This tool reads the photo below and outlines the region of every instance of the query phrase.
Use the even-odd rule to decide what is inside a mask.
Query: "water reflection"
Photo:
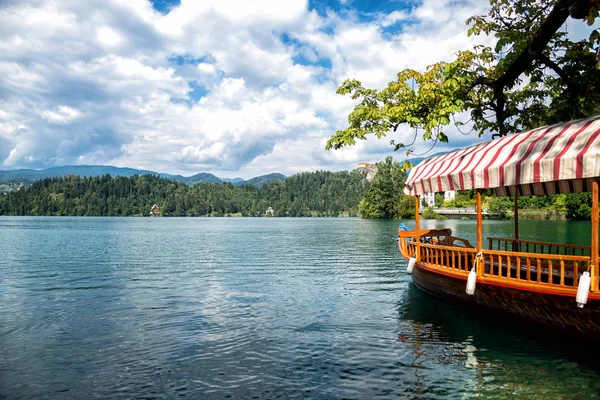
[[[492,315],[480,310],[474,310],[464,305],[439,299],[423,292],[411,283],[404,299],[398,306],[400,332],[397,340],[413,345],[415,374],[418,379],[415,392],[424,390],[426,373],[418,368],[425,366],[444,364],[470,372],[469,396],[482,396],[486,398],[504,398],[512,396],[519,398],[572,398],[573,393],[585,393],[580,398],[596,398],[600,393],[600,371],[597,362],[600,352],[597,346],[553,333],[502,315]]]
[[[178,398],[264,398],[287,397],[320,398],[436,398],[506,397],[533,398],[539,394],[549,398],[591,398],[600,392],[595,385],[600,381],[593,355],[573,356],[572,342],[546,338],[546,332],[521,330],[521,326],[427,296],[413,286],[395,245],[397,221],[370,221],[354,219],[276,219],[0,218],[0,398]],[[452,230],[469,233],[475,224],[470,221],[455,221]],[[499,222],[498,229],[511,229],[511,222]]]

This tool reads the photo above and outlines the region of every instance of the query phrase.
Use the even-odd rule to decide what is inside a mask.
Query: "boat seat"
[[[470,244],[470,242],[466,239],[461,238],[452,236],[450,238],[450,243],[447,245],[451,246],[462,247],[470,248],[474,248],[474,246]],[[457,242],[461,242],[461,244],[454,244]]]
[[[450,245],[451,241],[452,233],[451,229],[447,228],[446,229],[432,230],[422,231],[424,232],[420,235],[422,243],[427,243],[445,245]]]
[[[475,248],[469,242],[468,240],[458,237],[452,236],[452,230],[448,228],[444,229],[432,230],[425,231],[421,236],[421,242],[423,243],[436,244],[446,246],[454,246],[458,247]]]

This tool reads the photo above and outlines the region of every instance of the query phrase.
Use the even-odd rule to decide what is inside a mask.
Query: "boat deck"
[[[479,252],[466,240],[454,237],[449,229],[421,231],[418,242],[415,231],[399,231],[399,249],[405,257],[415,257],[419,265],[442,274],[454,276],[465,280],[472,268],[476,268],[479,281],[531,290],[555,291],[561,294],[576,294],[579,280],[584,271],[590,271],[592,278],[592,292],[596,282],[590,255],[590,246],[551,243],[503,238],[488,238],[489,248]]]

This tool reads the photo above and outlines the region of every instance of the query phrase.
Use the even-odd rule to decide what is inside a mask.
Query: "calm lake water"
[[[397,251],[395,236],[399,221],[370,221],[355,219],[59,218],[0,217],[0,399],[134,398],[366,398],[504,398],[583,399],[600,397],[600,368],[598,346],[560,337],[502,318],[482,314],[426,295],[415,288]],[[520,237],[576,243],[588,242],[589,223],[525,221],[520,224]],[[512,235],[512,222],[484,221],[484,235]],[[473,221],[446,221],[457,235],[473,239],[475,228]],[[436,222],[424,221],[425,226],[435,226]]]

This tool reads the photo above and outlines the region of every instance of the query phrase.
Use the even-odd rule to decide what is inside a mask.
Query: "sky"
[[[400,152],[394,153],[388,140],[402,141],[414,132],[405,127],[384,140],[370,139],[348,149],[325,151],[326,140],[337,130],[347,128],[347,115],[353,110],[353,99],[335,94],[337,86],[347,78],[359,79],[366,86],[381,89],[402,69],[408,67],[423,70],[428,64],[451,59],[454,53],[486,38],[467,38],[465,21],[469,16],[484,13],[489,4],[486,0],[407,0],[385,1],[353,0],[253,0],[1,0],[0,5],[0,169],[43,168],[62,165],[101,164],[189,175],[206,171],[222,177],[250,177],[276,172],[288,175],[304,171],[353,169],[361,161],[377,162],[392,154],[398,160],[406,157]],[[482,139],[450,130],[451,145],[453,149]],[[430,146],[419,142],[416,153]]]

